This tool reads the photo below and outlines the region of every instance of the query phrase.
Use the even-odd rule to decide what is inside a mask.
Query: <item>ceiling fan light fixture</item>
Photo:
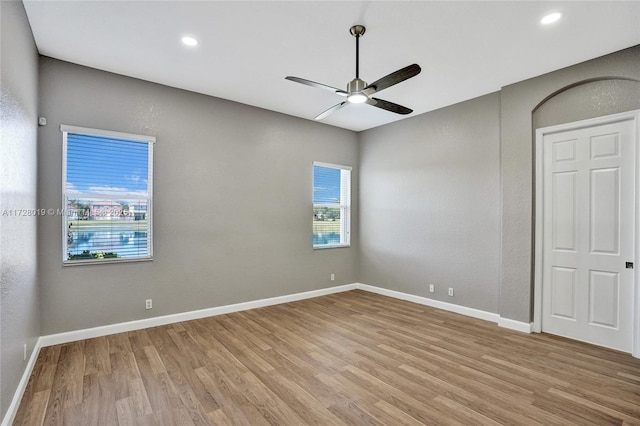
[[[347,91],[349,94],[347,98],[348,102],[357,104],[367,102],[368,98],[366,94],[362,92],[367,86],[366,82],[357,77],[353,80],[347,84]]]
[[[359,93],[353,93],[348,96],[347,99],[349,103],[356,103],[354,104],[365,103],[368,99],[368,98],[365,94],[361,93],[357,92]]]

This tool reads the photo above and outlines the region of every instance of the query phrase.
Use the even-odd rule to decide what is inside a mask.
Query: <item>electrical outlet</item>
[[[145,304],[145,309],[147,310],[152,309],[152,299],[146,299]]]
[[[335,280],[335,274],[332,273],[330,276],[330,280],[333,281]]]
[[[24,344],[23,347],[23,360],[26,360],[27,358],[27,344]]]
[[[453,297],[454,295],[454,289],[452,288],[448,288],[448,296]]]
[[[429,291],[430,293],[434,293],[435,292],[435,288],[434,284],[429,284]]]

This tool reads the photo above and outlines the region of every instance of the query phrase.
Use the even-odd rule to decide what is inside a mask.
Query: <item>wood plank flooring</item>
[[[15,420],[15,425],[351,425],[622,425],[640,425],[640,360],[621,353],[544,334],[524,334],[500,328],[491,323],[357,290],[302,301],[42,348]]]

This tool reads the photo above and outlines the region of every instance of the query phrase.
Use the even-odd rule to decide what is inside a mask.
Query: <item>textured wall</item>
[[[640,94],[637,83],[608,77],[640,78],[640,46],[628,49],[505,87],[498,93],[425,114],[397,123],[361,133],[361,239],[360,282],[398,290],[498,313],[506,318],[529,323],[532,317],[533,289],[533,137],[535,128],[639,108]],[[450,284],[457,289],[453,300],[443,293]],[[433,282],[439,287],[435,294],[427,293],[427,284]],[[609,78],[571,87],[582,81]],[[496,229],[494,219],[501,223]]]
[[[32,216],[15,216],[12,209],[36,209],[37,112],[38,56],[22,3],[1,1],[0,5],[1,51],[0,80],[1,84],[0,135],[0,389],[0,419],[4,417],[26,365],[23,359],[23,345],[27,344],[29,357],[39,334],[39,321],[36,246],[36,218]]]
[[[360,282],[497,313],[499,297],[500,214],[499,147],[499,93],[495,93],[361,133],[360,207],[361,211],[360,227],[361,235]],[[428,283],[436,284],[436,293],[427,293]],[[453,299],[447,296],[447,287],[455,288]]]
[[[154,148],[154,260],[150,262],[62,267],[61,218],[41,217],[39,223],[39,247],[42,288],[42,333],[49,334],[211,307],[357,282],[358,222],[358,146],[356,133],[244,105],[92,69],[48,58],[41,58],[40,77],[40,114],[48,117],[48,126],[40,128],[39,204],[47,208],[61,207],[62,124],[150,135],[158,138]],[[354,166],[352,248],[312,250],[312,164],[313,160]],[[144,310],[144,301],[153,298],[153,310]],[[335,273],[336,281],[329,281],[330,273]]]
[[[532,115],[537,106],[549,96],[581,81],[611,76],[640,79],[640,45],[628,49],[505,87],[501,90],[501,162],[502,184],[502,251],[500,313],[504,317],[528,323],[532,319],[533,287],[532,267],[534,262],[533,252],[533,148],[534,128]],[[586,118],[618,111],[621,105],[632,108],[638,98],[638,91],[623,83],[602,83],[569,89],[562,98],[548,100],[549,105],[541,107],[538,120],[546,125]],[[572,111],[564,111],[564,108],[576,108]]]
[[[533,114],[533,125],[534,129],[608,115],[633,110],[640,108],[640,81],[635,81],[615,79],[606,79],[578,85],[558,93],[543,103]]]

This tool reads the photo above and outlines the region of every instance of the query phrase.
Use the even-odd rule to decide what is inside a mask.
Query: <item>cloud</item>
[[[92,186],[88,188],[88,192],[94,194],[107,194],[130,195],[146,195],[148,191],[141,190],[137,190],[133,191],[130,189],[125,187],[103,186]]]
[[[129,188],[122,187],[108,186],[91,186],[88,188],[90,192],[97,193],[112,193],[129,192]]]

